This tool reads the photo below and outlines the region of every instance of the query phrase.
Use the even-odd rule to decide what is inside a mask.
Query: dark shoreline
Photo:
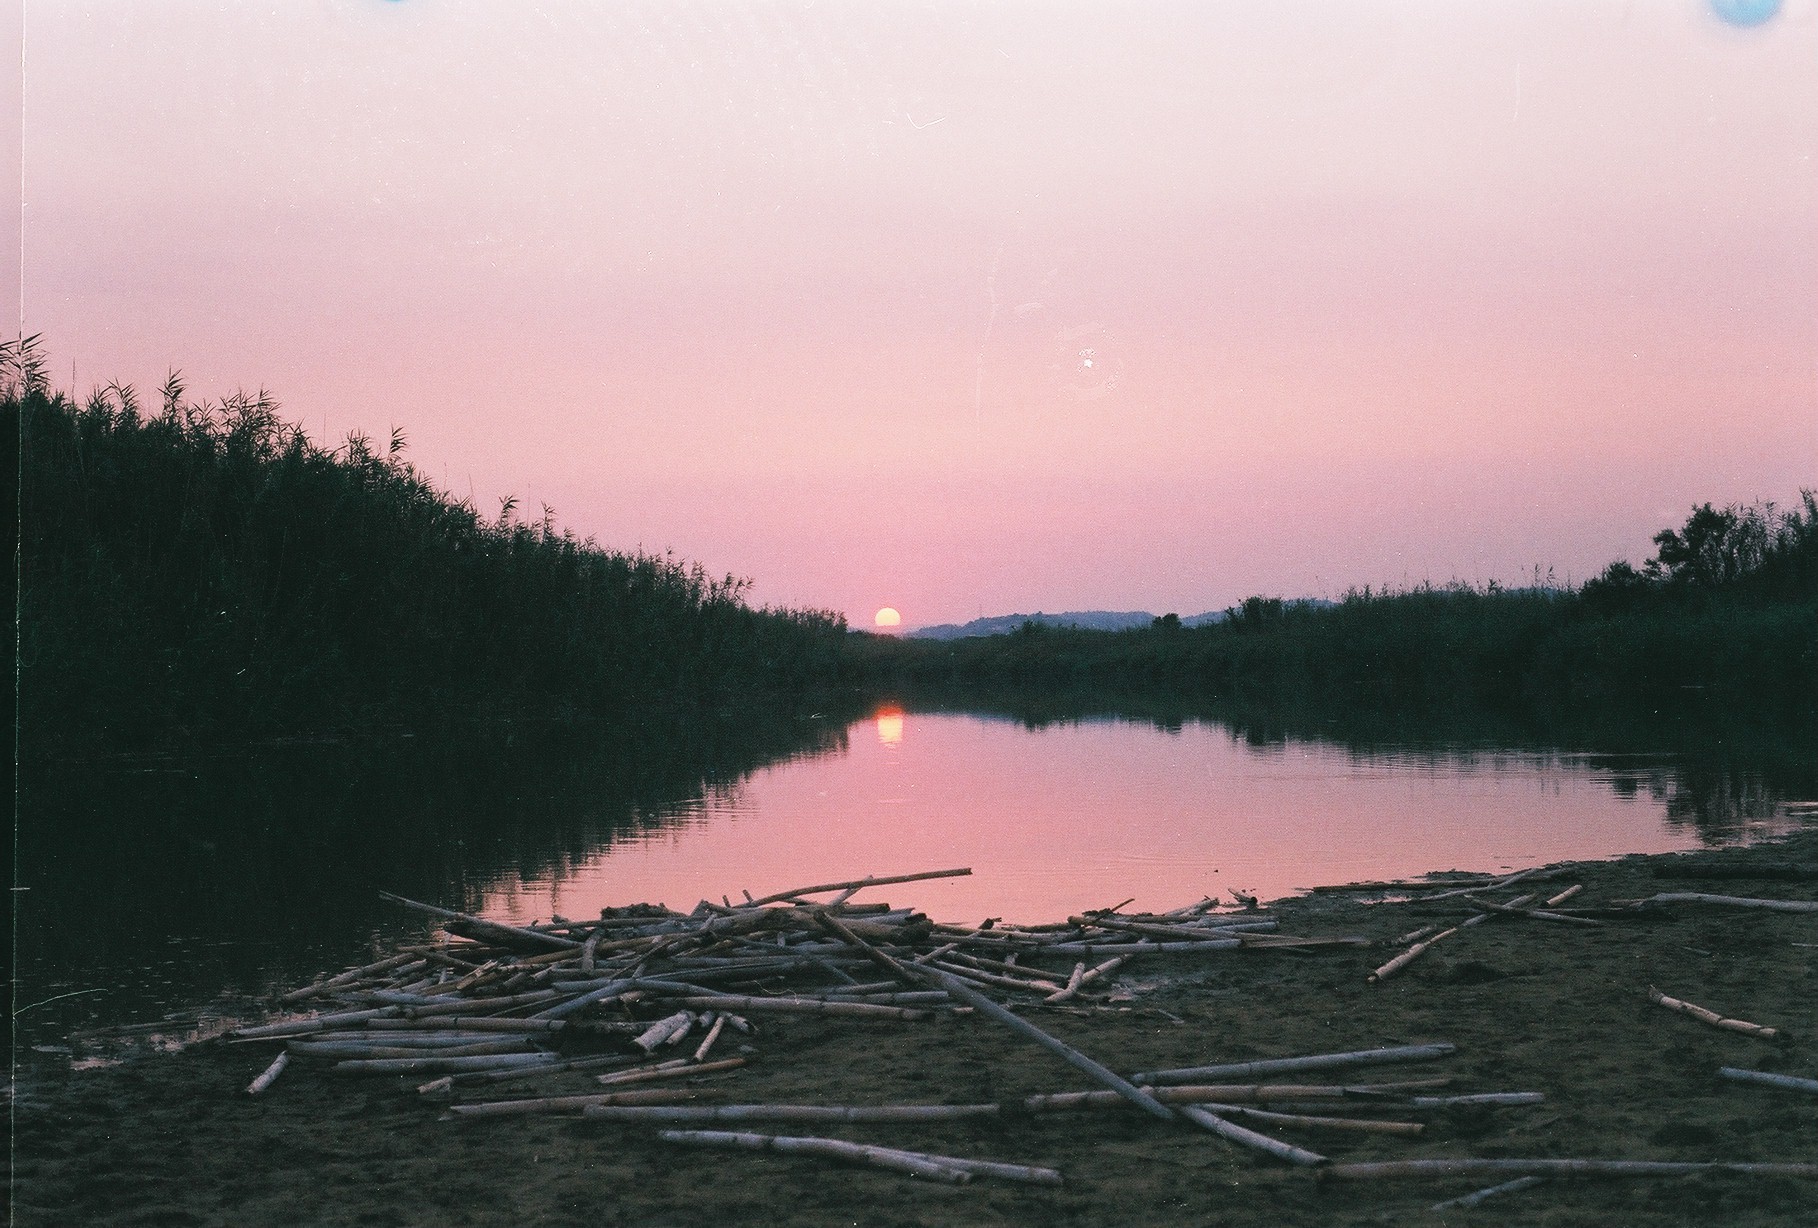
[[[679,1152],[653,1140],[654,1130],[553,1118],[444,1123],[404,1077],[354,1081],[296,1065],[262,1101],[241,1094],[271,1053],[207,1043],[105,1069],[71,1071],[52,1055],[26,1054],[15,1095],[14,1223],[119,1225],[701,1223],[756,1217],[775,1224],[1350,1224],[1451,1222],[1426,1207],[1493,1181],[1326,1182],[1236,1150],[1204,1133],[1112,1113],[945,1126],[838,1128],[839,1137],[1062,1168],[1068,1184],[1053,1190],[979,1182],[960,1192],[909,1178],[782,1156]],[[1542,1106],[1438,1113],[1418,1140],[1295,1134],[1337,1160],[1520,1156],[1807,1162],[1818,1159],[1812,1099],[1718,1080],[1718,1065],[1818,1075],[1818,930],[1811,915],[1677,906],[1631,922],[1577,932],[1519,920],[1482,925],[1439,945],[1398,979],[1371,987],[1363,975],[1395,949],[1393,938],[1443,912],[1325,893],[1280,900],[1274,910],[1297,932],[1359,932],[1380,945],[1325,954],[1131,966],[1126,1008],[1087,1016],[1022,1007],[1041,1026],[1126,1070],[1442,1039],[1460,1052],[1418,1073],[1455,1075],[1459,1091],[1542,1091]],[[748,1069],[699,1084],[713,1102],[954,1102],[1076,1088],[1081,1080],[1050,1056],[980,1019],[950,1018],[917,1025],[779,1021],[763,1026]],[[1818,1182],[1710,1175],[1621,1181],[1551,1181],[1479,1212],[1545,1225],[1804,1225],[1818,1212]],[[1679,890],[1814,899],[1813,880],[1747,878],[1777,865],[1818,865],[1818,829],[1778,843],[1571,866],[1589,904]],[[1772,1043],[1711,1029],[1648,1003],[1647,986],[1785,1031]],[[1676,879],[1690,865],[1733,879]],[[912,905],[912,888],[886,894]]]

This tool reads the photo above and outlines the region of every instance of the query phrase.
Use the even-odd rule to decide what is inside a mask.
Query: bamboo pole
[[[1182,1116],[1233,1143],[1266,1153],[1298,1166],[1311,1167],[1324,1165],[1327,1161],[1323,1155],[1289,1144],[1236,1124],[1199,1105],[1182,1105],[1178,1111]]]
[[[1375,984],[1388,979],[1436,943],[1461,930],[1489,919],[1492,913],[1480,913],[1463,921],[1459,925],[1443,931],[1412,946],[1390,961],[1371,972],[1367,978],[1369,983]],[[1531,902],[1535,897],[1530,893],[1508,901],[1507,907],[1516,907]],[[1465,891],[1453,894],[1467,894]]]
[[[858,993],[842,989],[815,994],[813,999],[837,1003],[841,1002],[877,1005],[915,1006],[933,1006],[946,1004],[951,1001],[944,991],[936,990]]]
[[[1043,954],[1095,957],[1141,954],[1189,954],[1238,949],[1244,945],[1241,939],[1233,937],[1201,940],[1164,941],[1144,939],[1116,943],[1062,942],[1048,944],[1041,948]]]
[[[1436,943],[1458,932],[1461,926],[1446,929],[1416,943],[1370,973],[1366,979],[1370,984],[1379,983],[1390,978]],[[1488,914],[1479,914],[1480,917]]]
[[[1304,1128],[1404,1136],[1413,1136],[1422,1133],[1425,1127],[1422,1123],[1358,1118],[1345,1118],[1276,1112],[1249,1106],[1204,1102],[1199,1106],[1226,1118],[1237,1118]]]
[[[369,1019],[394,1017],[402,1012],[396,1005],[376,1008],[347,1011],[315,1016],[310,1018],[244,1028],[233,1029],[227,1036],[237,1040],[252,1040],[278,1038],[329,1030],[345,1023],[362,1022]]]
[[[1818,1095],[1818,1079],[1813,1079],[1767,1072],[1748,1070],[1730,1067],[1720,1067],[1718,1072],[1721,1077],[1736,1081],[1753,1083]]]
[[[632,1043],[648,1055],[657,1048],[676,1041],[694,1027],[696,1016],[691,1011],[683,1010],[652,1023],[643,1033],[632,1039]]]
[[[1477,886],[1460,885],[1455,889],[1424,897],[1417,901],[1424,904],[1468,894],[1481,890],[1498,890],[1538,876],[1551,876],[1544,868],[1531,868],[1493,881],[1488,884]]]
[[[1117,956],[1099,964],[1080,975],[1077,984],[1070,983],[1066,989],[1045,999],[1046,1003],[1052,1004],[1068,1000],[1082,991],[1093,982],[1111,974],[1129,961],[1130,956]]]
[[[630,1055],[611,1055],[606,1056],[566,1059],[547,1066],[523,1067],[503,1070],[460,1072],[446,1077],[452,1086],[471,1086],[499,1082],[511,1082],[543,1078],[555,1074],[590,1071],[624,1066],[638,1060]]]
[[[733,1010],[757,1013],[783,1013],[918,1020],[932,1018],[935,1012],[925,1009],[866,1003],[790,997],[761,997],[737,995],[716,995],[672,999],[676,1005],[696,1009]]]
[[[1077,1069],[1106,1085],[1120,1096],[1162,1120],[1172,1120],[1174,1113],[1143,1089],[1137,1087],[1079,1051],[1068,1046],[959,981],[943,973],[932,972],[927,975],[943,978],[943,987],[950,994],[1059,1056]]]
[[[926,966],[976,982],[1017,991],[1045,995],[1064,992],[1064,987],[1048,979],[1033,979],[1009,976],[944,961],[935,961]]]
[[[656,1088],[551,1097],[476,1102],[450,1105],[446,1112],[452,1118],[473,1118],[578,1112],[590,1105],[632,1105],[671,1104],[694,1099],[699,1093],[688,1088]]]
[[[552,1001],[560,996],[555,990],[538,990],[491,998],[479,997],[439,1005],[406,1007],[401,1009],[404,1017],[415,1019],[446,1015],[483,1015],[517,1007]]]
[[[986,1176],[1044,1185],[1062,1185],[1062,1175],[1055,1169],[975,1160],[849,1143],[840,1140],[763,1135],[731,1132],[665,1130],[658,1135],[662,1140],[690,1145],[779,1151],[823,1155],[872,1164],[946,1181],[968,1180],[974,1176]],[[931,1165],[935,1171],[923,1171],[922,1164]]]
[[[716,1014],[705,1036],[692,1055],[692,1060],[698,1063],[702,1062],[726,1026],[726,1016],[722,1014]]]
[[[1489,1199],[1503,1194],[1517,1192],[1545,1183],[1546,1178],[1539,1176],[1526,1176],[1476,1191],[1460,1197],[1434,1204],[1429,1210],[1438,1211],[1473,1207]]]
[[[557,1055],[544,1053],[521,1053],[486,1056],[353,1059],[336,1062],[333,1068],[337,1074],[391,1074],[446,1073],[485,1070],[498,1070],[553,1065],[561,1060]]]
[[[382,899],[442,918],[445,930],[457,934],[464,930],[471,934],[484,935],[486,940],[501,945],[527,944],[541,950],[555,948],[567,951],[576,951],[584,945],[580,942],[533,930],[511,926],[413,900],[383,890],[379,894]]]
[[[289,1063],[291,1053],[287,1050],[280,1053],[248,1086],[245,1090],[248,1096],[256,1097],[261,1095],[273,1084]]]
[[[710,1062],[700,1062],[689,1059],[678,1059],[648,1067],[597,1076],[597,1081],[603,1085],[612,1086],[671,1079],[720,1072],[740,1068],[746,1065],[747,1059],[739,1056]]]
[[[351,996],[355,999],[379,1004],[417,1007],[443,1005],[468,1000],[460,996],[465,987],[456,982],[447,993],[428,994],[420,992],[378,988],[362,991]]]
[[[1652,1176],[1673,1176],[1721,1172],[1743,1175],[1818,1178],[1818,1163],[1788,1162],[1689,1162],[1547,1158],[1543,1159],[1433,1159],[1337,1164],[1326,1167],[1321,1176],[1337,1179],[1364,1179],[1501,1175],[1637,1177]]]
[[[763,1122],[879,1124],[919,1123],[995,1117],[1002,1111],[996,1104],[851,1106],[790,1104],[740,1104],[709,1106],[589,1106],[582,1113],[589,1121],[702,1123],[715,1122]]]
[[[628,1070],[622,1070],[596,1076],[596,1080],[603,1085],[615,1085],[622,1082],[631,1082],[644,1081],[656,1076],[666,1075],[675,1070],[693,1065],[687,1058],[676,1058],[652,1064],[638,1065]]]
[[[857,980],[832,960],[814,953],[804,953],[799,958],[823,968],[838,980],[845,982],[848,986],[858,984]],[[742,946],[762,949],[765,945],[738,935],[731,940]]]
[[[559,1020],[593,1005],[617,999],[635,987],[635,978],[621,977],[591,991],[536,1012],[531,1018],[539,1020]],[[553,990],[551,996],[556,996]]]
[[[1593,927],[1603,927],[1605,922],[1587,917],[1567,915],[1540,908],[1520,908],[1484,900],[1468,892],[1463,899],[1472,906],[1490,912],[1505,915],[1513,915],[1574,925]]]
[[[1246,933],[1239,935],[1241,945],[1247,949],[1303,949],[1326,948],[1338,946],[1372,946],[1372,940],[1361,936],[1306,936]]]
[[[929,951],[916,956],[911,962],[918,964],[926,964],[955,951],[960,947],[961,943],[954,941],[945,943]]]
[[[801,896],[883,885],[911,882],[950,877],[969,876],[971,872],[970,868],[953,869],[887,876],[870,876],[859,879],[799,888],[774,894],[750,902],[752,907],[796,899]]]
[[[1435,881],[1430,879],[1422,880],[1368,880],[1343,884],[1318,885],[1305,889],[1312,894],[1400,892],[1452,887],[1474,890],[1494,888],[1499,880],[1479,876],[1471,878]]]
[[[905,979],[921,981],[943,990],[1059,1056],[1067,1062],[1151,1114],[1163,1120],[1174,1120],[1174,1113],[1151,1095],[1087,1056],[1042,1031],[950,974],[937,970],[904,964],[865,942],[833,916],[823,913],[818,916],[822,926]]]
[[[305,987],[285,994],[277,1000],[281,1003],[288,1004],[329,993],[337,989],[408,965],[420,957],[416,951],[404,951],[367,965],[352,969]]]
[[[1063,987],[1054,982],[1053,975],[1041,969],[1016,962],[1021,952],[1012,949],[1002,960],[961,952],[955,952],[943,958],[930,961],[919,961],[950,970],[957,966],[963,971],[973,969],[1004,974],[1014,979],[1047,981],[1054,991]]]
[[[1163,1104],[1252,1103],[1283,1103],[1313,1101],[1341,1101],[1348,1098],[1397,1098],[1406,1102],[1412,1092],[1447,1085],[1452,1081],[1448,1078],[1365,1085],[1325,1085],[1279,1084],[1158,1086],[1145,1089]],[[1021,1103],[1025,1110],[1032,1112],[1059,1111],[1088,1108],[1122,1107],[1125,1100],[1110,1089],[1041,1094],[1026,1097]]]
[[[1269,1075],[1296,1071],[1406,1062],[1438,1059],[1456,1053],[1456,1046],[1449,1043],[1435,1043],[1296,1057],[1269,1059],[1187,1068],[1140,1072],[1131,1076],[1132,1082],[1139,1084],[1177,1084],[1230,1076]]]
[[[1222,931],[1216,927],[1179,923],[1157,923],[1108,917],[1090,918],[1083,916],[1068,917],[1069,923],[1083,929],[1097,928],[1108,931],[1127,932],[1172,941],[1181,941],[1184,934],[1196,937],[1214,938],[1233,936],[1237,931]]]
[[[1691,903],[1803,913],[1818,912],[1818,901],[1791,900],[1729,896],[1701,893],[1678,892],[1674,893],[1659,893],[1636,902],[1636,906],[1676,903]]]
[[[1762,1039],[1774,1039],[1780,1035],[1777,1029],[1737,1019],[1725,1018],[1704,1007],[1668,996],[1651,985],[1648,991],[1649,1000],[1669,1010],[1687,1015],[1714,1027]]]
[[[368,1027],[312,1033],[284,1039],[294,1047],[299,1044],[315,1046],[333,1042],[346,1042],[368,1046],[386,1046],[434,1049],[498,1040],[501,1036],[457,1031],[451,1028],[428,1030],[419,1025],[412,1029],[372,1028],[373,1024],[412,1023],[405,1020],[368,1020]],[[510,1034],[509,1039],[526,1040],[522,1034]]]
[[[789,1153],[825,1156],[954,1184],[963,1184],[973,1179],[970,1172],[925,1155],[831,1139],[720,1132],[664,1131],[658,1135],[667,1141],[696,1145],[779,1151]],[[720,1136],[709,1140],[700,1138],[701,1133]]]
[[[511,1037],[501,1040],[473,1040],[453,1045],[395,1045],[383,1043],[384,1037],[375,1037],[379,1043],[348,1041],[317,1042],[304,1039],[293,1039],[288,1042],[288,1050],[300,1057],[318,1057],[380,1059],[433,1058],[520,1054],[530,1051],[530,1041],[519,1037]]]
[[[563,1030],[569,1025],[563,1020],[522,1019],[512,1018],[478,1017],[474,1018],[455,1018],[447,1025],[459,1031],[471,1031],[513,1033],[551,1033]]]

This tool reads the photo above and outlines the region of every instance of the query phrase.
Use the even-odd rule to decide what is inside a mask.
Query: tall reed
[[[32,742],[143,744],[421,718],[443,712],[624,714],[716,703],[755,693],[801,696],[836,682],[845,621],[826,611],[752,608],[747,583],[662,554],[614,551],[556,528],[550,508],[537,522],[482,518],[471,505],[440,492],[407,460],[401,433],[380,449],[359,433],[328,449],[285,420],[268,392],[235,393],[215,401],[190,399],[174,371],[149,411],[131,386],[109,385],[79,403],[45,387],[34,344],[0,350],[0,418],[21,447],[21,715]]]

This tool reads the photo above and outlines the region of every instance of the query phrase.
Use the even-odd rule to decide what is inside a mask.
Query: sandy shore
[[[655,1128],[545,1116],[450,1122],[410,1077],[347,1078],[298,1062],[262,1100],[242,1093],[276,1049],[211,1043],[90,1071],[30,1053],[15,1086],[12,1190],[15,1225],[637,1225],[1298,1225],[1485,1222],[1554,1225],[1800,1225],[1818,1223],[1818,1180],[1725,1175],[1615,1180],[1553,1180],[1466,1211],[1428,1208],[1505,1178],[1336,1181],[1244,1151],[1198,1129],[1116,1110],[913,1125],[758,1127],[1061,1169],[1066,1184],[1049,1189],[981,1179],[960,1187],[790,1155],[682,1150],[656,1140]],[[1592,929],[1509,918],[1463,930],[1383,985],[1365,981],[1402,933],[1462,914],[1448,905],[1369,904],[1348,895],[1313,895],[1276,903],[1284,933],[1366,935],[1378,945],[1312,952],[1235,952],[1130,965],[1127,1002],[1089,1013],[1018,1007],[1042,1028],[1124,1072],[1444,1040],[1458,1051],[1442,1061],[1348,1072],[1346,1083],[1451,1075],[1450,1092],[1540,1091],[1540,1105],[1379,1114],[1426,1123],[1414,1138],[1274,1129],[1275,1135],[1341,1162],[1446,1157],[1583,1157],[1691,1161],[1818,1161],[1818,1098],[1719,1079],[1721,1065],[1818,1077],[1818,915],[1681,905]],[[765,1021],[745,1070],[697,1080],[703,1103],[968,1103],[1090,1087],[1072,1068],[982,1016],[914,1022]],[[1818,863],[1818,831],[1782,843],[1700,854],[1575,865],[1557,884],[1583,882],[1582,905],[1683,890],[1814,900],[1818,880],[1748,878],[1767,864]],[[1772,1042],[1715,1029],[1650,1003],[1648,987],[1783,1031]],[[525,1095],[599,1091],[586,1074],[542,1080]],[[1729,868],[1733,877],[1688,880],[1673,873],[1689,861]]]

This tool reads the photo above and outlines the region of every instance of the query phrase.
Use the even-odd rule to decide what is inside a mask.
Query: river
[[[973,873],[874,893],[950,921],[1044,921],[1123,902],[1158,910],[1239,892],[1272,899],[1313,885],[1457,869],[1480,871],[1769,839],[1801,822],[1786,806],[1815,792],[1809,760],[1789,769],[1628,737],[1612,746],[1326,735],[1208,719],[1079,715],[1058,719],[882,705],[849,722],[820,716],[779,724],[729,710],[710,731],[650,731],[621,745],[584,730],[529,729],[471,740],[400,738],[378,745],[308,743],[182,759],[167,757],[27,768],[22,779],[17,910],[20,1034],[42,1044],[81,1026],[241,1012],[262,994],[350,964],[422,922],[378,898],[381,889],[517,923],[643,901],[677,906],[856,877],[966,867]]]

